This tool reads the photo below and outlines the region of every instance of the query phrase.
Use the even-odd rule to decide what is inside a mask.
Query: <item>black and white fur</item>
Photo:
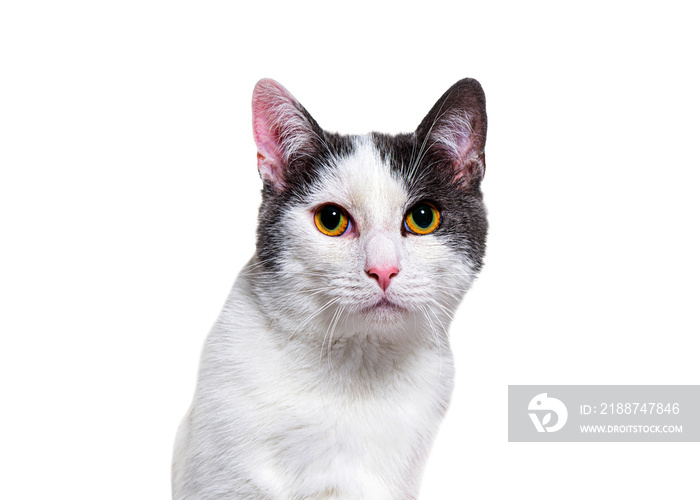
[[[447,331],[454,313],[482,265],[488,223],[480,189],[485,167],[486,115],[484,93],[476,80],[464,79],[455,84],[438,101],[414,133],[393,136],[376,133],[351,137],[324,131],[284,87],[271,80],[261,80],[254,89],[253,118],[264,197],[260,208],[256,253],[238,277],[225,306],[204,347],[196,395],[178,433],[173,468],[173,499],[417,499],[423,465],[450,400],[453,384],[453,366]],[[347,210],[353,230],[337,238],[322,234],[314,225],[313,212],[328,202]],[[427,200],[440,210],[441,224],[433,233],[420,236],[407,231],[403,222],[409,208]],[[397,270],[384,290],[367,269],[388,264]]]

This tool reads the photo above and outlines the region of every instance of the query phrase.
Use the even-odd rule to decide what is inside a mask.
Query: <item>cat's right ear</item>
[[[257,147],[258,170],[262,180],[270,183],[279,192],[285,188],[286,171],[293,159],[299,156],[313,154],[317,137],[321,133],[320,128],[308,113],[286,88],[272,79],[262,79],[255,86],[252,103],[254,136]]]
[[[453,85],[437,102],[416,130],[417,139],[426,153],[431,153],[444,164],[448,165],[454,182],[466,185],[477,183],[483,178],[485,171],[485,159],[484,150],[486,138],[487,122],[484,93],[480,84],[474,79],[466,78]]]

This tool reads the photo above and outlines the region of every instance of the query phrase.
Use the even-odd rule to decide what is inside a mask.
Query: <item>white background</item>
[[[239,269],[252,254],[260,186],[250,125],[250,96],[258,78],[273,77],[288,87],[326,129],[350,133],[411,131],[450,84],[467,75],[478,79],[486,90],[489,119],[485,189],[491,224],[486,267],[458,313],[451,332],[458,373],[452,407],[442,427],[424,478],[422,499],[553,498],[698,498],[699,444],[507,443],[507,384],[700,384],[698,360],[700,257],[698,217],[700,213],[698,19],[689,2],[483,3],[313,3],[155,2],[3,1],[0,17],[0,499],[169,499],[169,465],[173,438],[193,392],[200,348]]]

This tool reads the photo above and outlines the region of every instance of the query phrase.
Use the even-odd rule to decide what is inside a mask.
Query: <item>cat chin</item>
[[[397,303],[386,298],[382,298],[371,304],[367,305],[360,309],[355,313],[356,319],[355,323],[361,323],[366,331],[384,334],[388,332],[398,333],[406,331],[411,324],[415,322],[415,317],[407,308]]]
[[[405,313],[396,309],[384,308],[376,308],[368,311],[364,311],[360,313],[365,321],[365,322],[369,324],[370,329],[375,329],[379,331],[383,331],[394,328],[405,320]]]

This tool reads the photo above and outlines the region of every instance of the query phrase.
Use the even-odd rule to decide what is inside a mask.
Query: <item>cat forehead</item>
[[[312,204],[333,203],[340,205],[356,217],[370,218],[376,223],[386,220],[388,222],[397,215],[401,216],[409,197],[404,182],[393,173],[388,158],[383,158],[370,136],[353,137],[353,149],[351,154],[333,159],[322,173],[309,200]]]

